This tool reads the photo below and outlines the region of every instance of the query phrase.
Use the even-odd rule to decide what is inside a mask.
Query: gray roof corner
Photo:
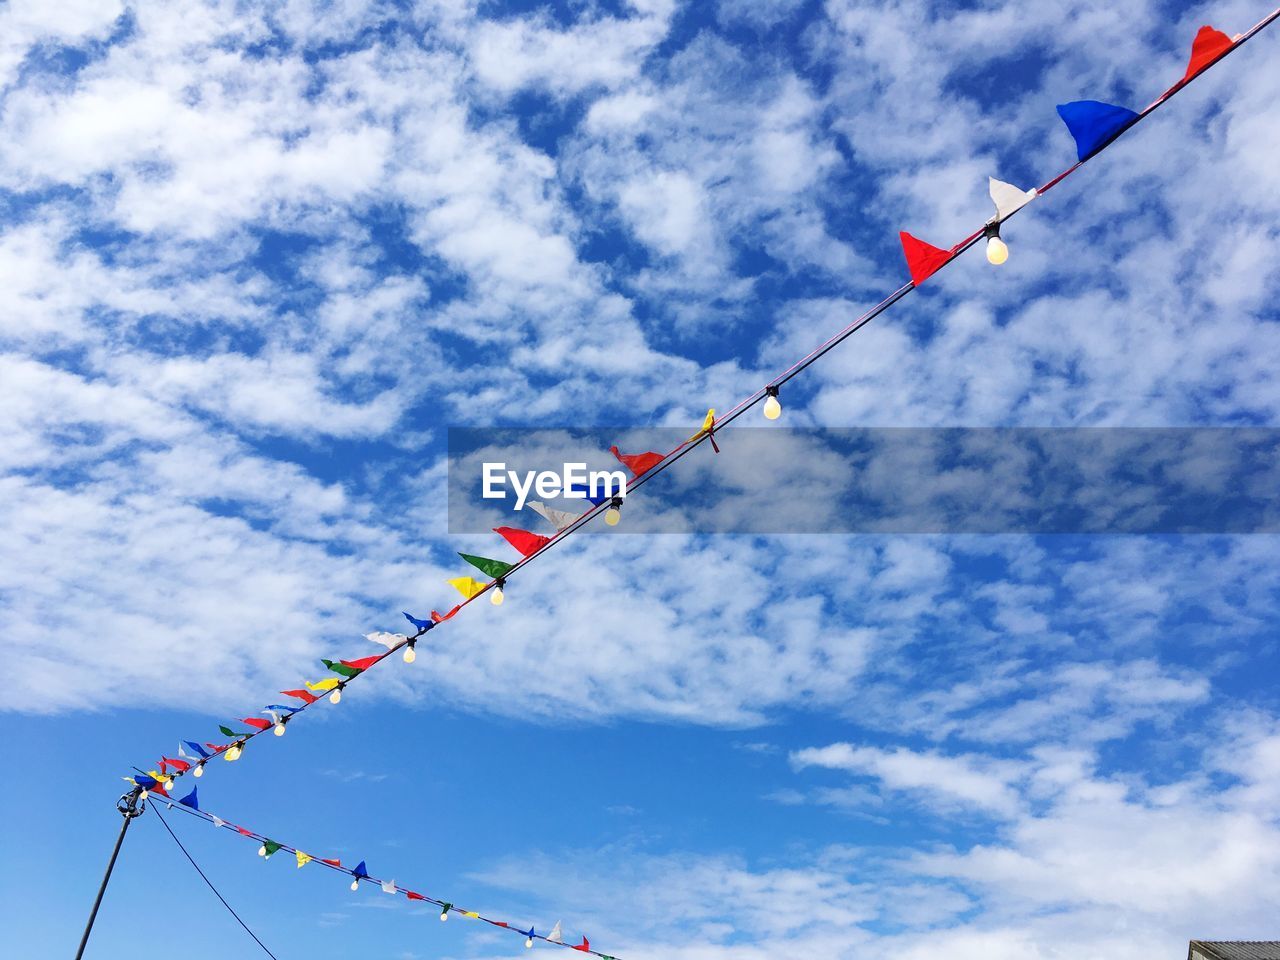
[[[1188,960],[1198,960],[1197,953],[1206,960],[1280,960],[1280,941],[1212,941],[1190,940],[1188,948]]]

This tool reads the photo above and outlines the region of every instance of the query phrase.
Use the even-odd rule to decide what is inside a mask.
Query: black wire
[[[257,936],[245,923],[212,883],[168,825],[161,813],[157,804],[151,804],[152,808],[161,823],[185,856],[208,886],[231,914],[243,928],[272,960],[279,960],[275,956]]]

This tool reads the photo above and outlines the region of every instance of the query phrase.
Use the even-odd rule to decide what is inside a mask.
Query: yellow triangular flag
[[[459,591],[463,597],[469,600],[480,593],[487,585],[470,577],[461,577],[445,581]]]
[[[300,868],[302,867],[309,862],[314,858],[300,850],[296,850],[297,867]]]
[[[479,918],[479,912],[467,911],[462,914],[466,917],[471,918]]]
[[[341,681],[336,678],[325,678],[315,683],[305,682],[305,686],[312,691],[322,692],[331,690],[338,686]]]

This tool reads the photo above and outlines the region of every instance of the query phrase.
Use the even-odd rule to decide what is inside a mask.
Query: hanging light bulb
[[[226,751],[224,755],[226,761],[231,762],[235,762],[240,756],[242,752],[239,742],[230,746]]]
[[[532,948],[533,944],[533,940],[531,936],[526,938],[525,945],[526,949]]]
[[[260,846],[258,851],[258,855],[265,858],[267,855],[267,850],[265,844]]]
[[[1008,246],[1000,237],[1000,227],[998,221],[987,227],[985,233],[987,240],[986,256],[989,263],[993,265],[1001,265],[1007,261],[1009,254]]]
[[[766,392],[768,397],[763,408],[763,413],[766,419],[771,420],[776,420],[781,416],[782,408],[778,398],[779,391],[777,386],[771,385],[766,387]]]
[[[415,645],[413,641],[410,641],[404,650],[403,659],[406,664],[412,664],[416,659]]]
[[[504,601],[503,587],[506,582],[500,578],[496,580],[496,585],[490,593],[490,602],[495,606],[500,606]]]
[[[331,703],[336,704],[340,703],[341,699],[342,686],[340,683],[339,686],[335,687],[330,695],[329,699]]]
[[[284,720],[278,720],[273,729],[274,736],[280,737],[284,736],[286,731]]]
[[[145,800],[149,797],[149,792],[147,788],[142,788],[139,793],[139,797],[141,800]]]
[[[358,877],[351,882],[350,888],[353,892],[357,891],[359,887],[359,882]]]
[[[194,777],[199,778],[203,776],[204,768],[203,760],[202,762],[198,763],[192,772]]]
[[[609,507],[606,511],[604,517],[606,524],[610,526],[615,526],[619,523],[621,515],[620,510],[622,503],[622,497],[615,495],[612,499]]]
[[[443,922],[448,921],[449,912],[452,908],[454,904],[446,902],[442,904],[442,908],[439,920]]]

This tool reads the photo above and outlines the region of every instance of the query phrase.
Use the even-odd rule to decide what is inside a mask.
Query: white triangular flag
[[[181,758],[193,761],[198,761],[199,759],[186,752],[182,743],[180,741],[178,748],[178,757]]]
[[[381,883],[381,887],[384,893],[392,894],[393,895],[397,893],[397,889],[393,880],[383,880]]]
[[[996,220],[1002,221],[1037,197],[1037,191],[1033,189],[1024,191],[1011,184],[989,177],[989,192],[997,210]]]
[[[549,522],[559,531],[563,530],[579,518],[579,515],[548,507],[538,501],[529,501],[527,505]]]
[[[215,827],[220,828],[226,826],[226,821],[223,820],[215,815],[210,815],[212,823]]]
[[[551,942],[559,943],[563,942],[561,923],[562,922],[558,920],[550,933],[547,937],[547,940]]]
[[[386,632],[376,632],[365,635],[365,638],[373,642],[381,644],[390,649],[407,639],[406,635]]]

